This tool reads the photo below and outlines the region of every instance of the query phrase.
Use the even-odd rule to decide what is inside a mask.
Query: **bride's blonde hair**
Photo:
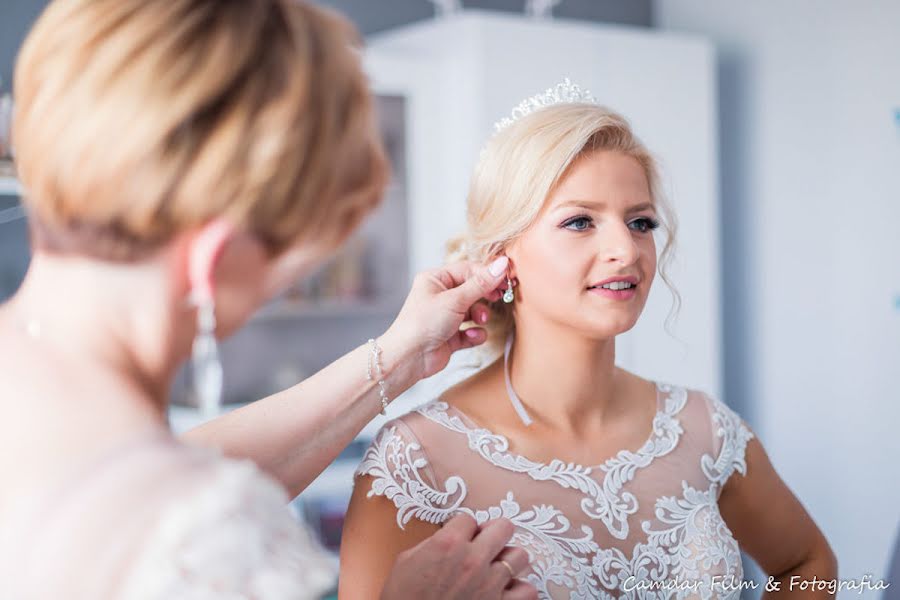
[[[605,107],[587,103],[569,103],[550,106],[531,113],[515,121],[488,140],[473,174],[467,200],[467,226],[465,232],[449,240],[446,245],[446,262],[466,260],[485,262],[502,254],[508,245],[534,223],[548,196],[577,158],[601,150],[618,151],[634,158],[641,164],[647,177],[651,198],[656,208],[666,240],[658,262],[658,273],[673,294],[673,305],[666,322],[666,328],[680,307],[681,297],[665,272],[674,256],[677,225],[676,215],[662,192],[657,161],[635,135],[625,117]],[[514,305],[498,301],[491,303],[491,317],[486,327],[488,331],[487,349],[496,351],[500,349],[508,332],[514,326],[513,313]]]

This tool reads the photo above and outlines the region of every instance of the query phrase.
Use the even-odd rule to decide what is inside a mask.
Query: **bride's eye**
[[[592,222],[592,218],[585,216],[579,216],[565,222],[562,227],[575,231],[584,231],[588,227],[582,227],[570,228],[569,226],[573,224],[583,222],[589,224]]]
[[[631,222],[631,225],[638,224],[640,225],[639,232],[644,233],[657,229],[660,225],[659,221],[655,219],[647,217],[642,217]]]
[[[642,217],[633,221],[629,224],[634,230],[642,233],[646,233],[656,229],[661,225],[658,220],[648,217]],[[573,231],[585,231],[592,222],[590,217],[582,215],[571,219],[564,223],[563,227]]]

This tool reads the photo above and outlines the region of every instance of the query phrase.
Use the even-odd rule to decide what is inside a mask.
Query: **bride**
[[[679,597],[738,597],[744,583],[740,552],[744,550],[772,577],[836,578],[836,559],[822,533],[770,463],[765,450],[745,421],[717,397],[676,383],[643,378],[615,365],[615,337],[631,329],[640,317],[657,271],[656,230],[667,232],[659,266],[662,280],[675,242],[675,217],[661,194],[655,161],[621,116],[597,104],[590,95],[568,81],[522,103],[488,141],[474,174],[468,198],[467,231],[451,243],[449,260],[508,256],[506,293],[490,297],[489,341],[501,356],[425,405],[384,425],[360,464],[342,539],[340,594],[342,598],[376,598],[394,561],[460,511],[481,522],[503,515],[516,525],[510,545],[526,550],[531,563],[516,575],[537,587],[541,598]]]

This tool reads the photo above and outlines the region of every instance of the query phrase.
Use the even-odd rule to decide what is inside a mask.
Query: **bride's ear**
[[[515,287],[517,280],[516,265],[516,261],[514,257],[508,251],[504,251],[500,254],[508,257],[509,262],[507,269],[507,274]]]

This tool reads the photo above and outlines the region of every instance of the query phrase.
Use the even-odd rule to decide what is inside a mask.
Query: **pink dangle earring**
[[[192,371],[194,392],[202,412],[205,416],[210,417],[214,416],[218,413],[221,403],[223,384],[223,371],[219,355],[217,341],[215,335],[216,322],[214,301],[211,295],[198,296],[192,293],[192,302],[197,308],[197,331],[192,346]]]
[[[508,274],[506,277],[508,286],[504,293],[502,297],[503,302],[508,304],[514,302],[514,295],[512,283]]]

